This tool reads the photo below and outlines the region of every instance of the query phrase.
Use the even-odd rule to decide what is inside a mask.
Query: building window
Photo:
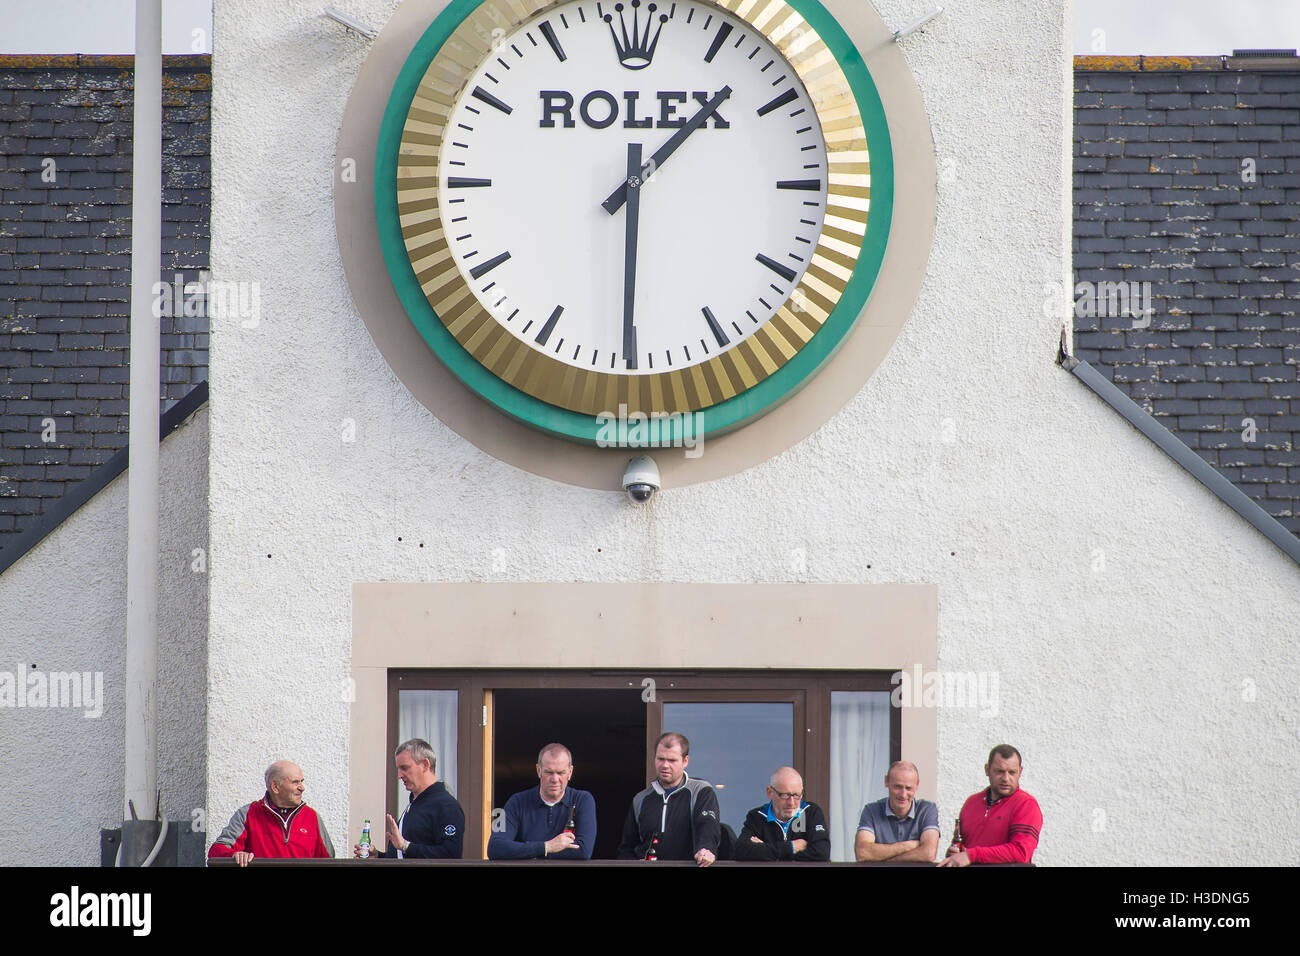
[[[671,730],[685,734],[692,741],[688,774],[710,780],[716,786],[724,822],[738,834],[747,811],[766,802],[764,789],[774,768],[791,764],[804,775],[806,798],[821,805],[832,824],[832,859],[851,860],[857,818],[864,803],[883,796],[883,774],[901,750],[900,711],[889,706],[890,672],[755,671],[621,671],[389,670],[389,751],[410,736],[423,736],[435,747],[439,775],[466,811],[466,858],[483,858],[495,811],[514,793],[537,786],[536,754],[548,742],[561,742],[573,751],[575,771],[571,785],[592,792],[598,808],[598,835],[594,858],[614,858],[630,800],[653,777],[653,746],[660,733]],[[396,816],[407,800],[389,763],[390,812]]]

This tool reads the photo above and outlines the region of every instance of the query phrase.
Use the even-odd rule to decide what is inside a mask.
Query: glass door
[[[687,772],[693,777],[707,779],[716,788],[722,820],[738,836],[748,810],[767,803],[765,789],[774,770],[789,765],[804,774],[804,691],[712,691],[671,690],[662,692],[658,732],[679,732],[690,740],[690,762]],[[650,773],[653,777],[653,746],[649,747]]]

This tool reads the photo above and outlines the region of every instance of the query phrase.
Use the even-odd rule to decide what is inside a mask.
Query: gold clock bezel
[[[797,287],[766,323],[735,346],[706,361],[685,368],[653,373],[590,370],[568,365],[513,335],[484,307],[454,261],[442,223],[437,173],[441,143],[453,108],[473,74],[493,50],[493,40],[569,0],[484,0],[454,31],[438,51],[422,77],[404,121],[397,160],[398,219],[407,255],[422,293],[445,328],[475,360],[502,381],[546,403],[592,416],[620,406],[649,413],[688,413],[714,406],[750,389],[780,369],[807,344],[832,314],[854,271],[865,238],[870,205],[870,167],[865,126],[847,77],[821,37],[786,0],[693,0],[722,8],[750,25],[776,47],[801,80],[815,108],[827,148],[828,198],[822,229],[807,268]]]

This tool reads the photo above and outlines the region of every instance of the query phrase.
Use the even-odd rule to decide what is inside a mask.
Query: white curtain
[[[832,861],[850,861],[854,859],[853,847],[858,822],[863,806],[886,795],[883,781],[890,762],[889,742],[890,696],[888,692],[835,691],[831,695],[830,821],[832,842]]]
[[[453,690],[401,690],[399,694],[398,743],[414,738],[422,738],[432,746],[436,759],[436,776],[454,795],[457,787],[457,716],[458,692]],[[399,779],[396,784],[396,804],[399,815],[406,807],[409,799],[405,788]],[[378,826],[376,832],[382,834],[384,827]]]

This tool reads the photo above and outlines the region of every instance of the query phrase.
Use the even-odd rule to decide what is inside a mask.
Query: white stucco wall
[[[980,769],[990,745],[1010,741],[1025,753],[1024,787],[1040,799],[1046,819],[1038,864],[1284,863],[1300,852],[1300,809],[1276,795],[1300,790],[1300,709],[1290,692],[1300,678],[1300,569],[1054,363],[1061,318],[1043,315],[1043,288],[1068,276],[1070,21],[1061,5],[1032,0],[979,0],[952,6],[922,34],[903,41],[930,115],[941,177],[931,265],[917,305],[890,356],[858,396],[814,436],[765,464],[726,480],[666,491],[649,507],[536,477],[487,457],[416,404],[387,368],[352,306],[336,247],[331,200],[335,138],[351,84],[367,52],[366,42],[319,18],[319,4],[300,0],[272,5],[229,0],[215,12],[212,259],[216,278],[260,283],[261,324],[213,323],[211,343],[211,611],[207,773],[211,815],[219,820],[261,792],[261,768],[283,755],[304,765],[309,795],[342,846],[348,800],[350,592],[354,580],[802,581],[935,582],[940,590],[940,667],[998,675],[997,716],[950,709],[940,713],[938,798],[947,831],[963,797],[985,785]],[[901,26],[933,6],[916,0],[876,0],[884,21]],[[395,4],[356,0],[348,12],[381,27]],[[343,441],[344,420],[355,423],[355,442]],[[795,573],[794,550],[806,553],[806,570]]]
[[[23,680],[34,664],[40,672],[102,672],[102,715],[86,718],[84,709],[0,709],[0,864],[99,866],[100,827],[116,828],[123,820],[127,503],[127,476],[124,472],[0,576],[0,668]],[[207,573],[194,570],[193,549],[207,549],[207,411],[204,407],[163,442],[161,454],[158,675],[159,785],[163,791],[162,810],[169,819],[193,821],[193,809],[204,807]],[[137,808],[143,817],[154,810]]]

